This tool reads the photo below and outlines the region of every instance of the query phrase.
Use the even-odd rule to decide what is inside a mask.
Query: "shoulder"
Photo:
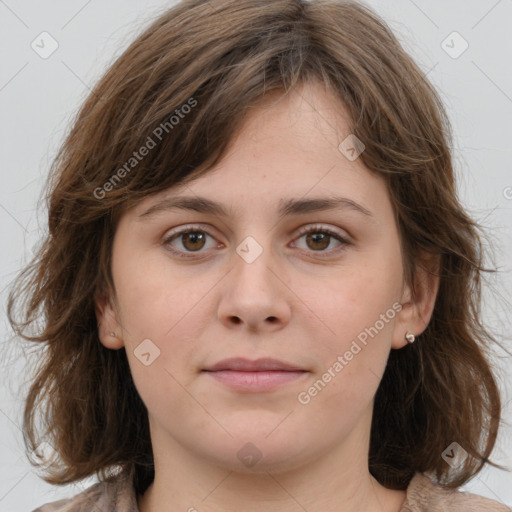
[[[453,489],[448,489],[434,483],[426,474],[417,473],[411,481],[407,489],[407,497],[399,512],[458,512],[462,511],[467,512],[512,512],[511,508],[497,501],[474,494]]]
[[[96,483],[75,496],[45,504],[31,512],[88,512],[92,510],[96,512],[138,512],[135,491],[132,484],[131,473],[123,472],[104,481]]]

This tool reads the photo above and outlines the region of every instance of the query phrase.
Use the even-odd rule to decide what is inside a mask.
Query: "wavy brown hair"
[[[369,472],[387,488],[405,489],[415,472],[431,472],[443,486],[460,487],[479,471],[488,460],[495,444],[501,416],[500,394],[488,358],[494,338],[481,323],[480,298],[484,256],[479,224],[470,218],[457,199],[451,151],[451,127],[440,97],[388,27],[371,9],[354,1],[248,0],[185,0],[160,14],[108,69],[80,109],[52,167],[47,189],[49,231],[34,260],[20,275],[9,296],[8,315],[16,333],[42,350],[24,408],[24,439],[30,453],[44,439],[56,448],[59,458],[45,470],[45,481],[61,485],[95,474],[103,480],[115,467],[134,471],[136,491],[143,492],[155,476],[147,413],[132,381],[125,350],[107,350],[99,341],[95,302],[100,295],[114,291],[110,267],[112,243],[119,215],[147,196],[202,175],[219,161],[247,113],[268,91],[287,93],[310,81],[320,81],[346,106],[351,118],[351,131],[367,146],[360,157],[369,170],[386,180],[400,235],[406,282],[414,287],[414,273],[424,252],[440,257],[440,286],[431,321],[415,344],[391,352],[375,401],[369,455]],[[451,468],[440,455],[455,440],[470,454],[459,468]],[[151,139],[156,147],[134,161],[134,154]]]

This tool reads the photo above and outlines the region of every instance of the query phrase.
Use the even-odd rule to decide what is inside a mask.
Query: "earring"
[[[409,344],[412,344],[415,340],[415,335],[409,332],[407,332],[405,336],[405,338]]]
[[[110,332],[110,336],[112,337],[116,337],[116,334],[114,332]]]

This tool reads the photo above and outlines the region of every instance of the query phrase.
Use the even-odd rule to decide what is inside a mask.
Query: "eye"
[[[205,248],[208,237],[213,238],[207,231],[198,226],[191,226],[171,233],[166,237],[162,243],[172,252],[181,257],[191,257],[185,253],[196,253],[201,252],[202,249]],[[219,243],[215,242],[209,246],[212,247],[218,247]],[[178,248],[173,243],[177,242]]]
[[[320,225],[314,225],[301,229],[298,240],[305,237],[306,247],[314,252],[329,253],[338,251],[334,249],[328,251],[324,250],[329,247],[334,238],[338,243],[338,248],[345,248],[343,247],[350,244],[341,234]]]
[[[180,257],[185,258],[195,257],[194,253],[203,253],[202,249],[221,247],[223,244],[214,240],[216,239],[200,226],[189,226],[185,228],[173,231],[163,240],[162,244],[170,251]],[[305,236],[306,248],[309,252],[324,253],[329,254],[340,250],[351,243],[340,234],[333,230],[320,225],[313,225],[302,229],[299,233],[298,241]],[[333,238],[338,243],[337,248],[326,251],[327,248],[332,245]],[[213,242],[207,247],[207,238],[211,238]],[[296,242],[292,245],[296,247]]]

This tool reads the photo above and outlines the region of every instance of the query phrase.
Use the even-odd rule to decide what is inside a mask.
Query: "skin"
[[[345,108],[319,83],[309,83],[285,97],[272,93],[250,112],[221,162],[205,175],[184,186],[174,187],[144,200],[121,217],[114,240],[112,262],[115,295],[97,301],[100,340],[113,351],[125,347],[135,384],[148,410],[155,463],[155,481],[138,501],[141,512],[181,510],[220,511],[398,511],[407,494],[382,487],[368,472],[368,453],[373,401],[391,350],[404,348],[406,331],[420,335],[430,320],[438,288],[437,278],[418,269],[416,297],[404,281],[399,236],[385,182],[365,168],[360,158],[351,162],[337,149],[340,142],[351,133]],[[233,391],[200,370],[223,359],[237,356],[252,359],[274,357],[308,370],[301,378],[271,391],[256,393]],[[365,327],[373,326],[397,302],[403,307],[335,376],[308,404],[299,403],[297,395],[311,387],[348,349]],[[278,217],[278,209],[285,198],[327,197],[336,194],[364,205],[372,214],[371,218],[350,207]],[[204,197],[224,204],[227,217],[173,208],[139,216],[163,199],[186,195]],[[235,250],[248,235],[260,245],[263,252],[249,264]],[[315,234],[330,228],[349,243],[343,243],[332,237],[323,243],[299,233],[299,228],[320,225]],[[148,367],[140,362],[134,351],[147,338],[161,351]],[[262,458],[252,467],[245,466],[236,455],[247,442],[254,444]],[[166,242],[172,232],[198,223],[204,239],[192,240],[183,235]],[[170,247],[192,257],[181,258],[170,251]]]

